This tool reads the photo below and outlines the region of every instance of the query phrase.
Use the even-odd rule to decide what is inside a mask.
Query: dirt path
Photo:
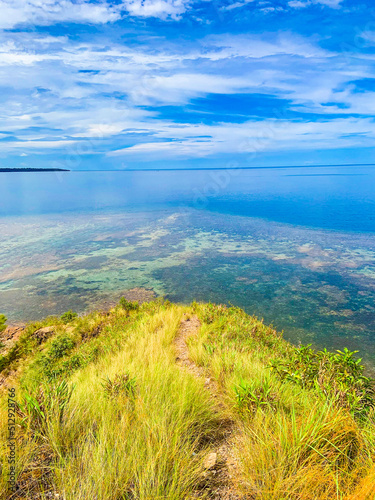
[[[230,442],[233,435],[234,427],[233,421],[225,417],[225,404],[222,402],[220,393],[217,383],[211,378],[207,376],[205,369],[196,365],[189,357],[188,347],[186,341],[192,335],[196,334],[200,327],[199,319],[195,316],[190,317],[185,314],[181,322],[179,330],[175,340],[176,356],[176,362],[182,369],[186,369],[196,377],[204,380],[204,385],[210,396],[215,402],[217,413],[220,416],[221,424],[218,428],[212,443],[212,449],[206,457],[204,464],[205,469],[201,487],[211,500],[241,500],[243,497],[236,493],[234,485],[234,479],[236,472],[236,462],[232,452]]]

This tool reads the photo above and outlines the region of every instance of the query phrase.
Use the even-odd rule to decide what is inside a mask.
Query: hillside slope
[[[98,312],[79,318],[69,314],[28,325],[18,340],[0,359],[0,368],[3,378],[1,390],[1,498],[18,499],[57,498],[69,500],[172,499],[218,499],[373,500],[375,496],[375,449],[373,383],[363,375],[363,368],[351,352],[316,352],[308,346],[293,347],[278,332],[237,308],[209,304],[175,305],[160,300],[141,305],[124,301],[107,313]],[[16,454],[15,489],[9,481],[9,432],[7,414],[13,390],[15,394],[17,421],[14,438]]]

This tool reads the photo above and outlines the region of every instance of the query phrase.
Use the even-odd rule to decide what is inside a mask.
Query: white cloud
[[[253,2],[255,0],[245,0],[239,2],[237,1],[228,5],[221,7],[221,10],[228,11],[242,7],[248,5],[248,4]]]
[[[312,40],[289,33],[278,34],[210,36],[183,46],[168,44],[161,38],[156,37],[142,45],[111,44],[107,46],[96,41],[83,43],[63,38],[25,32],[0,36],[0,80],[5,90],[0,93],[0,117],[3,130],[13,134],[15,140],[0,143],[0,151],[12,150],[41,153],[54,149],[64,149],[86,141],[103,153],[115,148],[118,155],[150,156],[154,155],[203,157],[216,154],[245,152],[259,144],[267,150],[282,150],[292,145],[296,149],[368,146],[374,142],[374,123],[370,118],[352,119],[350,114],[357,113],[371,117],[375,114],[374,93],[356,91],[353,81],[371,77],[373,61],[358,58],[358,53],[351,64],[343,63],[342,55],[322,49]],[[251,119],[241,116],[245,123],[217,123],[213,125],[178,123],[163,118],[158,106],[169,105],[180,106],[179,121],[184,107],[194,98],[215,94],[255,93],[286,100],[282,104],[300,113],[300,123],[267,118]],[[321,121],[309,123],[303,112],[320,113]],[[206,111],[214,121],[223,112],[219,106],[214,112]],[[261,136],[275,132],[276,136],[264,140]],[[342,114],[342,119],[330,119],[331,114]],[[277,110],[268,109],[272,116],[277,116]]]
[[[248,86],[249,82],[246,77],[236,77],[213,75],[202,73],[183,73],[178,72],[169,76],[157,76],[149,80],[147,84],[141,92],[139,96],[135,95],[136,100],[138,98],[144,101],[147,99],[155,99],[160,102],[180,104],[188,102],[191,98],[204,95],[208,93],[231,94],[237,92],[244,91]]]
[[[290,7],[299,9],[300,8],[304,8],[314,4],[323,5],[332,8],[339,8],[343,0],[292,0],[287,3]]]
[[[343,1],[344,0],[312,0],[314,4],[315,3],[321,4],[332,8],[338,8]]]
[[[104,24],[118,21],[125,14],[136,17],[179,20],[193,5],[198,0],[124,0],[120,3],[112,3],[108,0],[100,0],[94,3],[87,0],[76,1],[72,0],[0,0],[0,29],[9,29],[19,25],[26,24],[40,26],[62,23]],[[301,8],[313,4],[319,4],[333,8],[338,8],[343,0],[291,0],[287,3],[294,8]],[[227,11],[245,6],[255,0],[240,0],[220,8]],[[280,7],[265,5],[260,1],[259,7],[263,12],[280,9]]]
[[[123,129],[123,125],[121,124],[116,124],[100,123],[98,124],[94,124],[90,125],[85,135],[85,136],[100,137],[110,136],[112,135],[119,134]]]
[[[192,0],[123,0],[123,5],[130,15],[138,17],[154,17],[162,19],[170,18],[175,20],[180,18],[182,14],[186,12]]]
[[[37,141],[18,141],[6,142],[2,144],[2,151],[10,151],[13,149],[34,150],[36,149],[40,151],[47,149],[61,149],[66,147],[75,143],[75,141],[71,140],[58,140],[54,141],[52,140],[48,141],[41,140]]]
[[[292,0],[288,2],[288,5],[293,8],[304,8],[312,4],[310,0]]]
[[[110,5],[105,2],[97,3],[91,3],[87,1],[73,2],[70,0],[0,0],[0,29],[8,29],[23,23],[38,25],[47,25],[59,22],[73,22],[78,23],[101,24],[115,21],[119,19],[121,15],[119,7]]]
[[[108,152],[108,156],[147,157],[157,158],[174,157],[203,157],[215,154],[255,154],[267,151],[278,151],[290,149],[290,145],[293,144],[293,150],[310,150],[313,142],[315,148],[321,149],[344,148],[359,146],[364,147],[371,147],[375,137],[375,123],[369,119],[361,119],[345,118],[322,122],[298,123],[285,120],[274,120],[251,121],[241,124],[192,125],[188,124],[178,126],[160,122],[158,132],[154,131],[155,140]]]
[[[216,146],[214,142],[210,140],[200,140],[189,139],[164,142],[158,142],[137,144],[137,145],[110,153],[109,156],[136,155],[138,154],[142,156],[155,155],[174,157],[204,157],[216,152]]]
[[[37,62],[42,61],[48,59],[54,59],[53,55],[37,54],[34,52],[29,52],[23,48],[18,48],[13,41],[8,41],[7,43],[0,45],[0,66],[23,65],[32,65]]]
[[[253,58],[257,59],[279,55],[289,55],[298,56],[306,58],[315,57],[330,57],[334,54],[324,50],[307,39],[292,33],[271,34],[267,33],[263,35],[214,35],[207,37],[204,41],[205,45],[216,50],[204,52],[201,56],[216,60],[237,57]]]

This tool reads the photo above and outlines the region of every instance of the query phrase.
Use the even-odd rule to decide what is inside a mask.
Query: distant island
[[[53,168],[0,168],[0,172],[46,172],[65,171],[71,171],[67,169]]]

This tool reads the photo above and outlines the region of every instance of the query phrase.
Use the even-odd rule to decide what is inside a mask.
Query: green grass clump
[[[64,411],[71,397],[74,386],[71,386],[64,380],[47,383],[45,381],[35,392],[35,394],[24,392],[21,403],[19,402],[17,408],[19,416],[21,416],[20,425],[33,435],[34,439],[43,438],[48,438],[50,430],[49,427],[54,421],[62,425],[64,415]]]
[[[108,377],[104,379],[102,385],[104,392],[107,397],[117,397],[121,395],[125,395],[126,397],[133,398],[135,397],[136,389],[136,383],[134,378],[131,378],[129,373],[126,372],[121,374],[116,374],[112,380]]]

